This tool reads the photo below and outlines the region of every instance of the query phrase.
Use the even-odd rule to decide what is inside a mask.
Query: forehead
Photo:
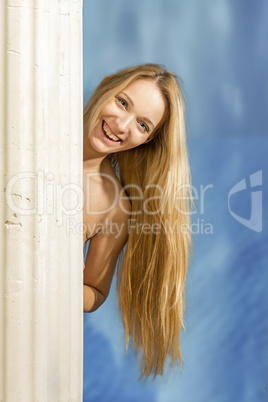
[[[141,117],[146,117],[152,121],[155,127],[156,127],[161,120],[163,116],[165,111],[166,103],[165,99],[160,89],[154,81],[150,79],[137,79],[125,87],[121,92],[126,94],[130,97],[133,102],[134,106],[131,105],[134,109],[137,114]]]

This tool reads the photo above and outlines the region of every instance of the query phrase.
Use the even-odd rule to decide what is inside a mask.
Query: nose
[[[118,134],[123,134],[129,131],[133,118],[134,117],[130,114],[126,114],[119,116],[116,122],[117,130],[118,130]]]

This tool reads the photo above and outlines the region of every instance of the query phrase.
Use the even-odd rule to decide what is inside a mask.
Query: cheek
[[[138,135],[133,139],[133,146],[137,146],[147,143],[149,140],[149,135],[147,135],[141,138],[142,133]]]
[[[107,115],[114,114],[115,112],[115,106],[114,102],[110,102],[104,106],[100,113],[100,115]]]

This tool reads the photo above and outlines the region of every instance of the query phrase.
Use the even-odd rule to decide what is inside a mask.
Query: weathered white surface
[[[82,0],[0,0],[0,41],[1,45],[0,78],[1,97],[0,104],[0,125],[1,129],[0,150],[0,234],[1,238],[0,275],[0,401],[39,402],[82,401],[82,270],[82,237],[78,230],[68,230],[70,219],[74,228],[82,221],[81,207],[82,149]]]

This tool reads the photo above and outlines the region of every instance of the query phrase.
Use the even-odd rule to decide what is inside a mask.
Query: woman
[[[84,312],[95,311],[107,298],[118,257],[127,241],[127,246],[117,276],[117,287],[120,309],[125,330],[126,348],[131,336],[136,355],[139,355],[143,376],[162,374],[166,358],[170,354],[172,366],[178,359],[181,367],[180,333],[183,326],[184,300],[184,287],[191,241],[189,216],[191,197],[190,174],[186,144],[183,99],[176,76],[157,64],[148,64],[127,68],[103,79],[87,103],[84,113],[84,222],[85,226],[84,243],[90,238],[90,243],[85,263],[84,276]]]

